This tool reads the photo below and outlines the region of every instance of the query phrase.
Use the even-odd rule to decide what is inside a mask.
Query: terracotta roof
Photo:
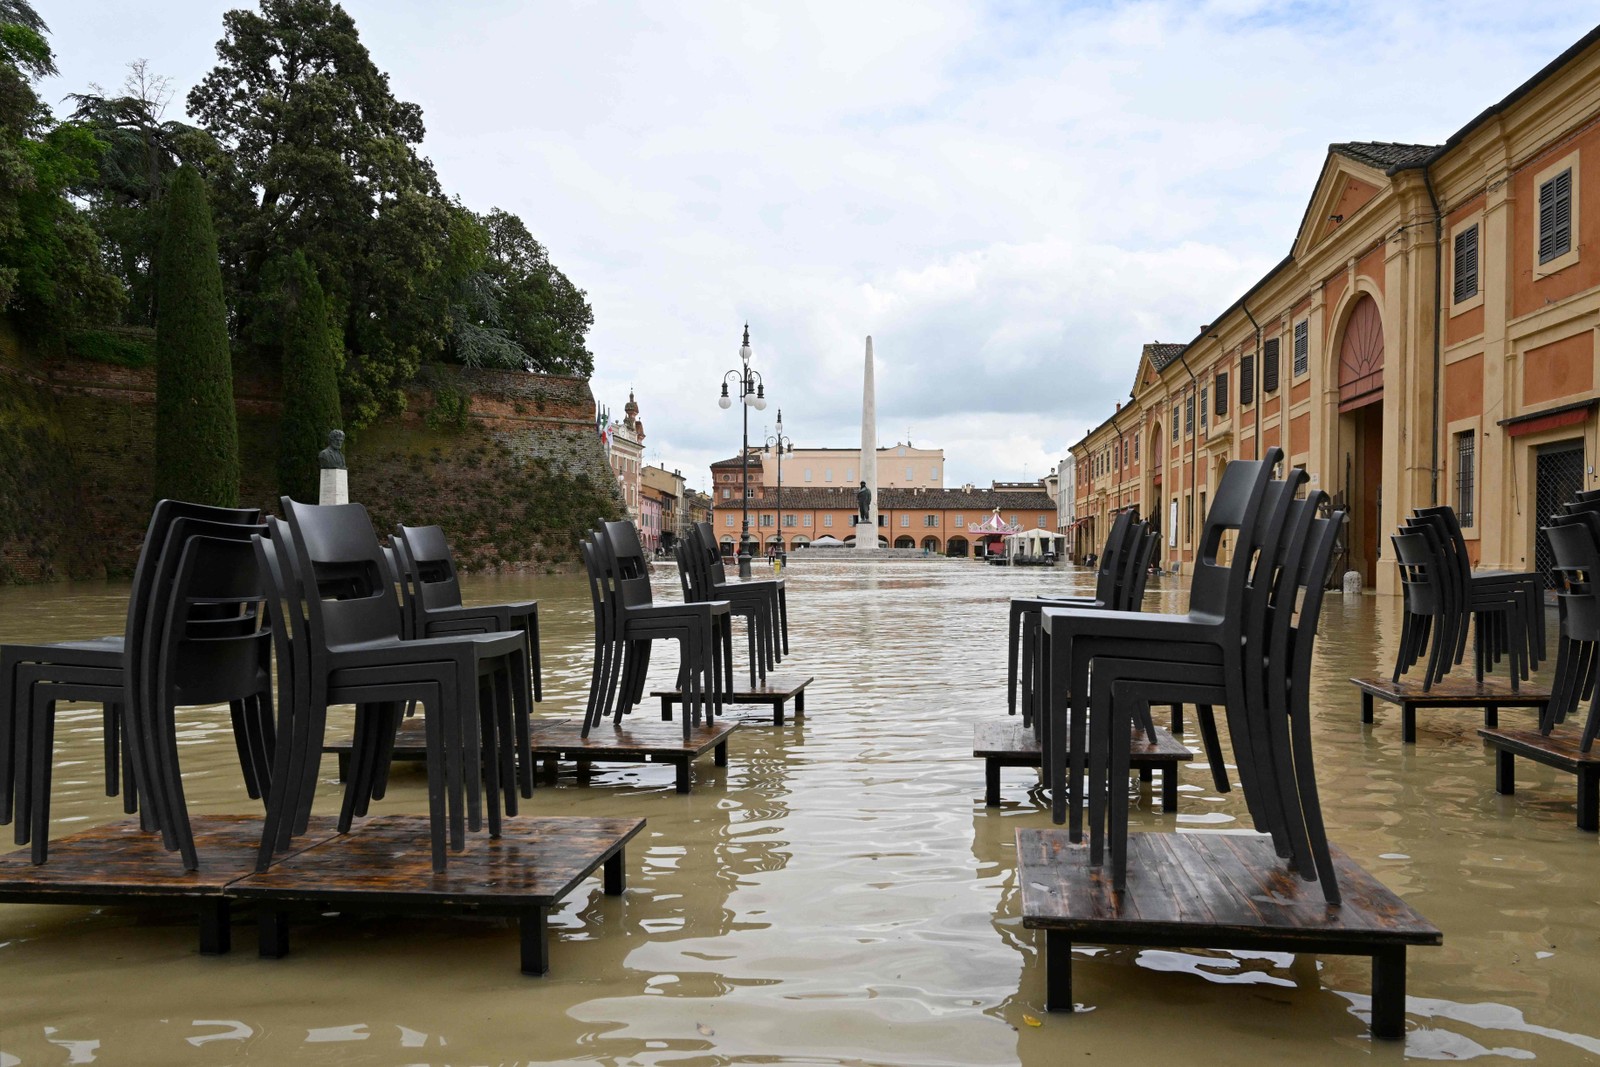
[[[1181,343],[1169,343],[1155,342],[1146,344],[1143,348],[1144,354],[1150,358],[1155,368],[1158,372],[1163,370],[1181,355],[1187,346]]]
[[[1408,167],[1425,161],[1438,152],[1440,146],[1389,142],[1347,142],[1330,144],[1329,150],[1380,170]]]
[[[735,456],[730,458],[713,462],[710,466],[714,468],[728,466],[742,466],[744,461],[741,456]],[[760,465],[760,458],[755,455],[751,455],[750,460],[753,465],[759,467]]]
[[[879,510],[939,509],[989,512],[998,506],[1004,512],[1023,511],[1056,510],[1056,503],[1044,492],[998,492],[988,489],[925,489],[921,490],[886,488],[878,493]],[[857,489],[816,487],[786,488],[783,493],[784,509],[855,509]],[[777,493],[773,487],[768,487],[751,500],[751,507],[776,508]],[[737,509],[740,501],[732,500],[719,505]]]

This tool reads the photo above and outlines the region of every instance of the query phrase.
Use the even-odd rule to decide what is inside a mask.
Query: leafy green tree
[[[73,123],[56,125],[33,89],[34,79],[56,73],[53,56],[44,36],[47,26],[25,0],[0,0],[0,308],[14,311],[26,330],[36,334],[56,332],[72,322],[114,315],[120,301],[119,287],[100,264],[98,237],[66,194],[69,189],[92,176],[99,147],[92,134]]]
[[[237,432],[226,311],[215,235],[204,182],[196,171],[185,166],[174,174],[166,199],[166,223],[160,244],[157,275],[157,316],[156,489],[159,496],[229,507],[237,505],[239,478]]]
[[[282,318],[282,414],[279,426],[278,491],[301,501],[316,501],[320,489],[317,456],[325,444],[327,431],[343,427],[338,388],[339,352],[329,322],[327,305],[322,288],[306,257],[298,251],[273,262],[269,280]]]
[[[483,220],[490,234],[487,274],[496,282],[499,298],[499,321],[511,338],[527,355],[527,368],[546,372],[588,376],[593,371],[593,357],[586,346],[586,336],[593,323],[593,312],[584,293],[550,262],[547,251],[517,216],[495,208]]]
[[[341,324],[346,356],[342,383],[350,416],[357,426],[403,403],[402,389],[424,358],[442,348],[440,296],[435,276],[448,235],[448,206],[440,197],[433,169],[415,150],[425,134],[420,108],[393,97],[387,76],[374,65],[349,14],[331,0],[261,0],[260,11],[234,10],[224,15],[224,38],[217,44],[218,64],[188,95],[188,111],[231,154],[231,169],[214,180],[223,228],[222,254],[241,335],[269,360],[274,356],[259,277],[261,266],[281,251],[302,249],[317,272]]]

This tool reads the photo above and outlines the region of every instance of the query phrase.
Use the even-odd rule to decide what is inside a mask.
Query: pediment
[[[1299,258],[1310,252],[1341,228],[1348,225],[1357,213],[1375,198],[1390,181],[1383,171],[1363,165],[1344,156],[1329,152],[1295,241],[1295,257]]]

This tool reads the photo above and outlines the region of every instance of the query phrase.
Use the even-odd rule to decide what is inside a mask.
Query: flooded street
[[[552,915],[551,974],[521,977],[514,922],[341,915],[296,924],[287,959],[258,960],[249,912],[237,914],[231,956],[200,958],[190,913],[0,905],[0,1064],[500,1064],[590,1061],[610,1063],[1051,1064],[1082,1055],[1100,1063],[1238,1064],[1536,1059],[1559,1065],[1600,1059],[1600,884],[1596,838],[1574,829],[1572,778],[1518,761],[1518,796],[1501,798],[1472,711],[1419,712],[1418,744],[1401,745],[1398,707],[1379,705],[1377,724],[1364,728],[1349,675],[1388,673],[1398,628],[1398,598],[1329,596],[1324,612],[1314,692],[1319,777],[1330,838],[1445,932],[1445,946],[1409,952],[1406,1042],[1371,1042],[1365,1029],[1370,967],[1364,958],[1080,948],[1073,971],[1080,1014],[1045,1013],[1042,935],[1022,929],[1012,841],[1017,827],[1050,825],[1032,771],[1004,771],[1001,809],[983,807],[983,763],[970,757],[974,723],[1005,714],[1005,628],[1008,597],[1091,591],[1089,571],[1006,569],[939,560],[873,563],[805,561],[789,568],[792,655],[779,672],[813,676],[804,720],[750,725],[732,737],[727,769],[699,761],[691,795],[675,795],[670,765],[602,766],[588,788],[566,773],[522,809],[536,815],[644,816],[649,825],[627,850],[627,894],[607,898],[595,877]],[[580,578],[468,578],[469,603],[539,598],[546,675],[541,716],[578,716],[586,694],[592,633],[587,589]],[[121,631],[125,585],[83,584],[0,589],[0,642],[54,640]],[[102,797],[99,708],[74,705],[58,725],[54,835],[120,817],[120,801]],[[192,811],[249,813],[224,709],[187,709],[179,731]],[[1183,773],[1179,814],[1164,816],[1135,779],[1134,830],[1205,832],[1245,827],[1241,793],[1215,794],[1201,757]],[[374,815],[426,811],[421,769],[401,764]],[[337,810],[333,759],[325,760],[320,812]],[[1151,582],[1165,610],[1182,606],[1177,578]],[[659,594],[677,598],[676,573],[658,574]],[[657,656],[652,681],[668,681],[670,655]],[[1502,724],[1527,724],[1532,712],[1508,711]]]

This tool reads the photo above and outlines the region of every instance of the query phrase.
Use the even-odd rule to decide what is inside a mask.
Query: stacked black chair
[[[359,504],[316,506],[283,499],[286,523],[272,523],[271,536],[258,543],[262,577],[272,582],[269,599],[283,642],[279,648],[280,699],[272,791],[257,865],[264,866],[308,826],[329,704],[357,704],[356,731],[339,828],[343,833],[380,793],[402,707],[412,699],[424,703],[432,863],[435,871],[446,869],[446,849],[462,850],[467,830],[481,830],[486,789],[490,835],[498,835],[502,797],[507,813],[515,813],[513,720],[529,714],[529,665],[524,635],[516,632],[404,639],[393,583],[366,510]]]
[[[728,601],[730,614],[745,619],[749,677],[753,689],[782,658],[777,648],[779,620],[776,589],[768,582],[715,583],[711,561],[721,562],[716,543],[706,541],[698,526],[691,526],[687,535],[674,546],[685,602]]]
[[[758,592],[765,597],[769,612],[768,629],[775,636],[771,643],[773,659],[779,663],[789,651],[786,580],[780,577],[761,579],[744,579],[732,584],[727,578],[723,558],[717,545],[715,534],[710,524],[706,522],[694,523],[694,531],[698,537],[711,595],[718,600],[728,600],[733,588],[744,590],[741,596],[755,596]]]
[[[1098,656],[1156,660],[1187,665],[1196,679],[1202,674],[1222,680],[1230,729],[1242,780],[1255,773],[1255,756],[1245,709],[1243,632],[1246,595],[1260,549],[1268,542],[1261,518],[1272,466],[1281,459],[1281,450],[1269,448],[1266,460],[1230,462],[1218,487],[1202,537],[1191,582],[1190,610],[1180,615],[1117,612],[1100,609],[1044,608],[1041,619],[1043,692],[1047,695],[1042,745],[1047,778],[1053,790],[1052,816],[1058,822],[1069,821],[1072,840],[1082,840],[1082,811],[1079,792],[1085,769],[1090,665]],[[1259,791],[1246,791],[1246,800],[1258,825],[1273,825]],[[1207,702],[1197,701],[1208,754],[1213,751],[1215,729]],[[1232,562],[1224,565],[1218,557],[1225,533],[1237,533]]]
[[[1553,562],[1551,574],[1558,607],[1559,627],[1556,662],[1551,685],[1551,698],[1541,715],[1540,732],[1547,735],[1586,699],[1594,699],[1581,739],[1583,751],[1589,751],[1600,725],[1600,694],[1595,687],[1600,646],[1600,514],[1583,511],[1552,517],[1551,525],[1540,529],[1550,545]]]
[[[651,643],[658,640],[677,641],[680,652],[679,682],[684,696],[683,732],[686,741],[703,715],[708,723],[714,719],[731,688],[731,644],[730,607],[726,601],[690,603],[656,603],[653,599],[647,563],[631,522],[604,522],[580,547],[588,571],[595,618],[595,658],[589,700],[582,732],[585,737],[603,718],[614,712],[616,725],[642,699]]]

